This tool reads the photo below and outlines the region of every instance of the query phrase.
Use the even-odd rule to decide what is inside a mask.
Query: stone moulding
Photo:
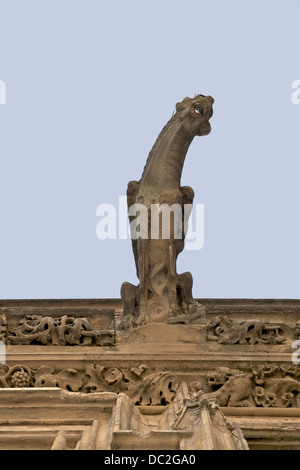
[[[238,425],[226,419],[223,413],[212,399],[206,399],[204,394],[191,395],[184,382],[178,390],[172,404],[160,408],[158,413],[144,413],[144,408],[136,406],[123,392],[119,394],[100,392],[89,394],[74,392],[51,388],[21,389],[12,390],[0,389],[0,407],[1,413],[0,448],[6,447],[17,449],[21,442],[29,449],[73,450],[164,449],[170,450],[174,449],[183,450],[195,449],[210,450],[248,450],[248,446]],[[19,406],[20,402],[26,403],[27,407]]]
[[[230,447],[247,450],[249,440],[250,448],[296,448],[300,435],[300,417],[299,410],[290,408],[218,408],[217,403],[202,393],[191,393],[183,382],[178,390],[172,403],[168,406],[156,407],[135,406],[132,401],[123,393],[96,392],[92,394],[65,391],[59,388],[42,388],[0,389],[0,449],[62,450],[169,449],[183,450],[205,448],[209,445]],[[243,434],[247,439],[246,443]]]
[[[182,450],[249,450],[248,445],[244,438],[240,429],[236,424],[229,423],[213,399],[207,400],[204,394],[191,395],[186,384],[182,383],[177,392],[173,401],[161,414],[157,421],[155,426],[149,424],[141,412],[128,398],[125,394],[119,394],[109,425],[109,430],[106,436],[105,448],[112,449],[124,448],[122,441],[130,439],[130,445],[139,448],[169,448],[170,442],[174,443],[173,447]]]

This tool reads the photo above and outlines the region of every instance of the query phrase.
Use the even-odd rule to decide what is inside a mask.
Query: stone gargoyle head
[[[215,100],[210,96],[205,96],[200,94],[192,98],[187,97],[183,99],[183,101],[176,104],[176,115],[178,115],[178,118],[186,124],[184,127],[190,135],[195,136],[203,136],[209,134],[211,130],[211,126],[208,120],[213,116],[213,111],[212,106]]]

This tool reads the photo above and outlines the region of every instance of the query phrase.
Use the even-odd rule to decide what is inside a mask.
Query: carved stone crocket
[[[183,207],[190,207],[190,211],[194,196],[193,188],[181,185],[181,176],[186,155],[189,147],[195,136],[203,136],[209,134],[211,127],[209,121],[213,113],[212,106],[214,99],[210,96],[205,96],[200,94],[191,99],[187,97],[181,102],[176,104],[176,111],[162,130],[149,154],[141,179],[137,181],[130,181],[127,190],[127,197],[128,209],[134,205],[142,205],[147,208],[147,236],[132,238],[132,244],[139,286],[135,286],[127,282],[122,284],[121,295],[123,303],[124,317],[120,328],[133,327],[152,322],[188,323],[191,319],[199,317],[199,309],[192,297],[192,275],[188,272],[177,275],[176,268],[177,255],[184,249],[184,239],[187,228],[187,219],[190,214],[185,212]],[[162,225],[163,218],[158,219],[159,228],[154,238],[153,233],[153,217],[150,212],[153,207],[160,208],[164,204],[170,208],[171,219],[169,237],[164,237]],[[175,213],[172,209],[173,205],[182,209],[180,220],[176,219]],[[133,222],[135,214],[129,210],[129,221]]]

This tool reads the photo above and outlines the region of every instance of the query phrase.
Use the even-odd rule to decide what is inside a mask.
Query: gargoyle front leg
[[[181,186],[180,189],[183,195],[183,204],[192,204],[194,199],[194,191],[191,187],[187,186]]]

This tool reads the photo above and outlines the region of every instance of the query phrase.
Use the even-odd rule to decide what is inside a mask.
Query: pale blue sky
[[[118,297],[122,281],[137,282],[130,240],[99,240],[96,236],[96,208],[103,203],[117,204],[119,196],[125,194],[128,180],[140,178],[147,156],[158,134],[173,112],[176,102],[196,93],[209,94],[215,98],[211,135],[194,140],[187,155],[182,183],[195,189],[195,203],[205,204],[205,245],[201,251],[185,251],[178,257],[178,272],[190,270],[194,277],[194,297],[299,298],[300,234],[299,208],[300,194],[299,126],[300,106],[292,103],[292,82],[300,79],[299,49],[300,39],[300,0],[262,0],[183,0],[109,0],[0,0],[0,77],[7,85],[7,103],[0,106],[0,147],[1,163],[0,298],[101,298]]]

